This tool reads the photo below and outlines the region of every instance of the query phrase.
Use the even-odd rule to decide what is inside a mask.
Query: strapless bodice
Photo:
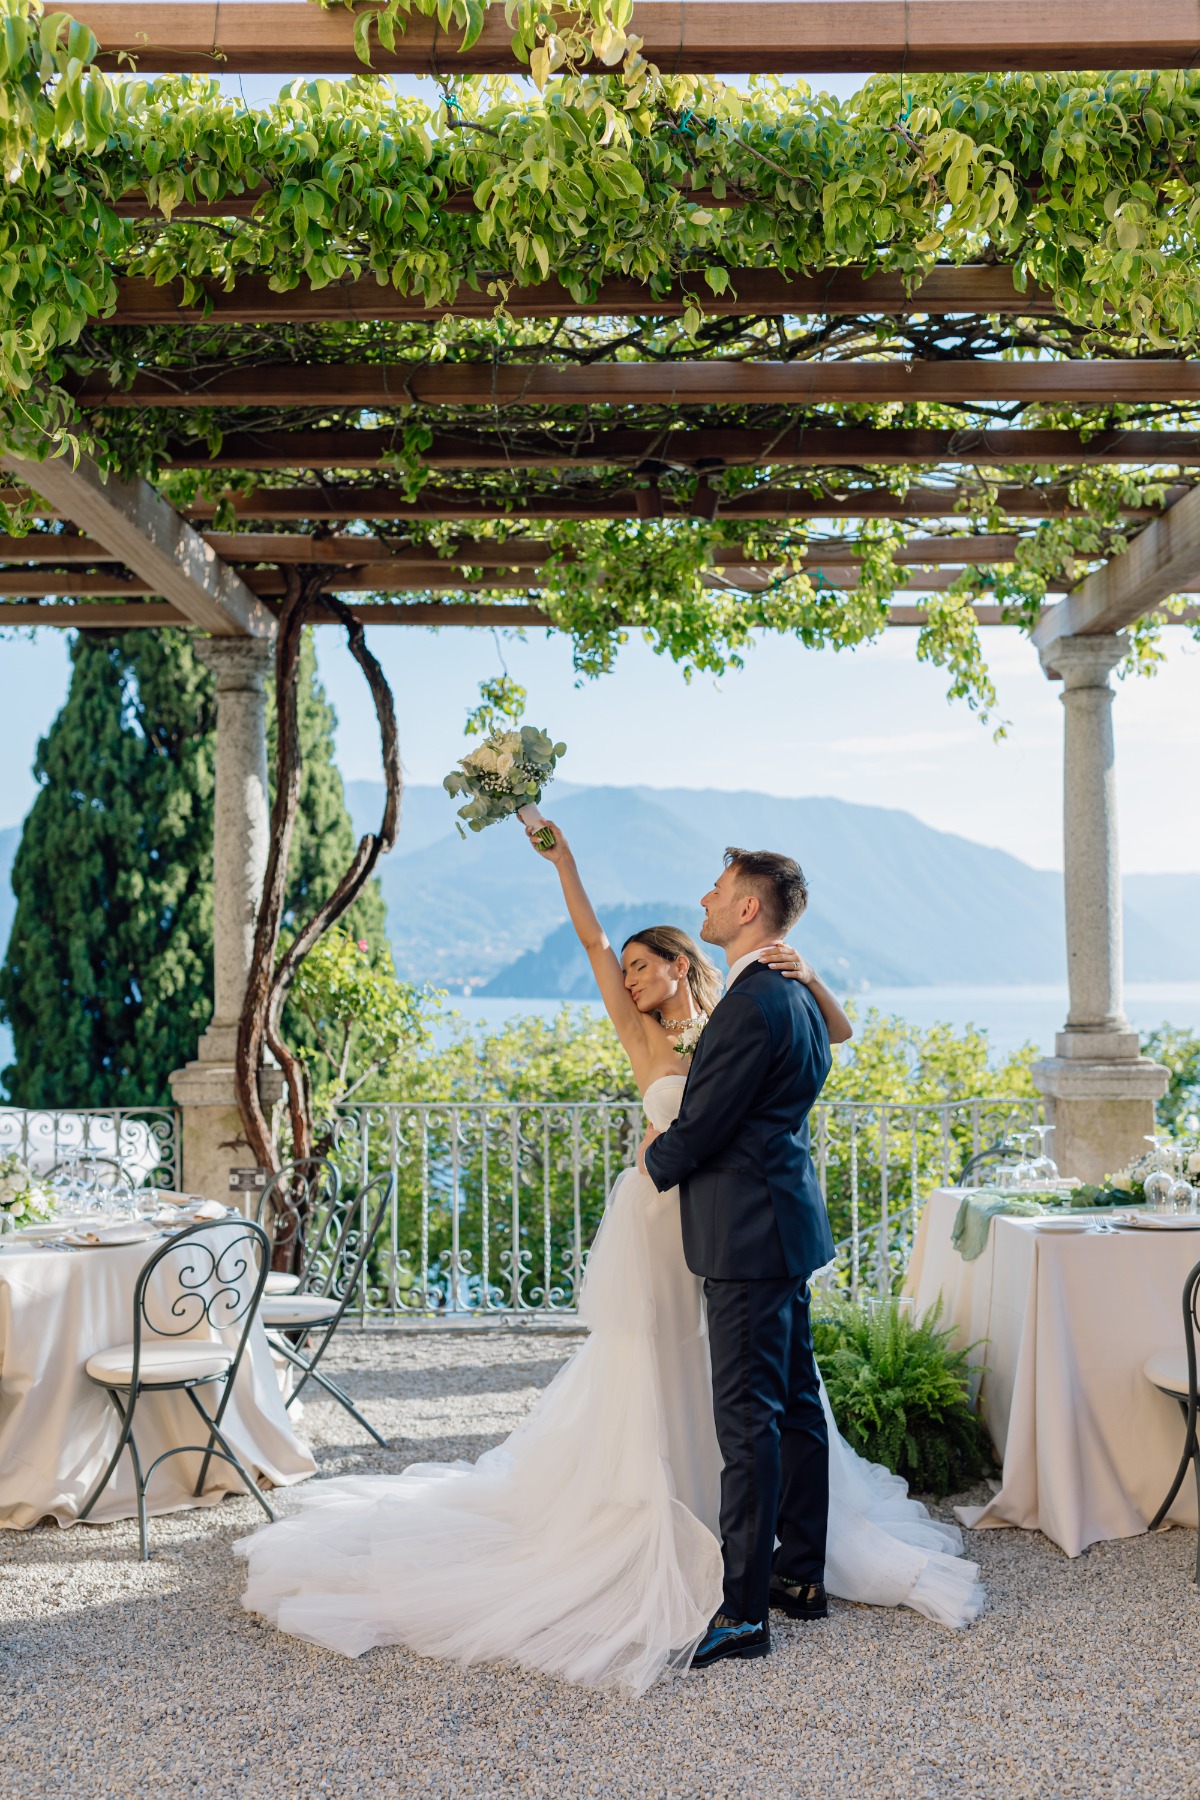
[[[661,1076],[651,1083],[645,1092],[642,1103],[645,1113],[651,1124],[661,1131],[666,1130],[675,1120],[680,1110],[686,1074]]]

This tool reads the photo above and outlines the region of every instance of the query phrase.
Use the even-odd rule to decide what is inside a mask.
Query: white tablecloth
[[[905,1289],[922,1313],[941,1296],[943,1322],[955,1327],[963,1343],[979,1342],[970,1359],[984,1368],[980,1392],[982,1414],[1003,1461],[1002,1487],[987,1508],[959,1512],[969,1526],[1038,1528],[1073,1557],[1094,1542],[1144,1533],[1166,1493],[1182,1452],[1184,1428],[1179,1406],[1152,1386],[1141,1370],[1151,1353],[1183,1350],[1182,1291],[1187,1272],[1200,1258],[1200,1231],[1061,1235],[1037,1232],[1031,1223],[1003,1216],[993,1219],[987,1248],[978,1259],[965,1263],[951,1245],[951,1230],[962,1195],[944,1189],[931,1195],[921,1219]],[[1174,1522],[1196,1525],[1195,1486],[1189,1476],[1169,1515]]]
[[[87,1359],[100,1350],[133,1340],[133,1292],[142,1265],[163,1240],[148,1244],[68,1252],[24,1246],[0,1248],[0,1526],[26,1528],[50,1517],[65,1525],[74,1521],[116,1444],[121,1426],[109,1396],[84,1373]],[[275,1485],[293,1484],[314,1472],[314,1459],[293,1433],[265,1335],[256,1320],[221,1428],[250,1473]],[[134,1427],[143,1469],[172,1444],[204,1443],[203,1425],[184,1392],[142,1395]],[[160,1466],[149,1482],[148,1507],[154,1514],[216,1501],[227,1492],[246,1492],[233,1467],[214,1457],[202,1498],[192,1497],[200,1458],[180,1455]],[[99,1523],[136,1514],[135,1489],[128,1451],[88,1520]],[[167,1302],[181,1291],[168,1258],[155,1277]],[[214,1410],[221,1389],[216,1383],[198,1391],[209,1412]],[[236,1331],[229,1331],[225,1340],[236,1345]],[[213,1336],[203,1325],[195,1335]]]

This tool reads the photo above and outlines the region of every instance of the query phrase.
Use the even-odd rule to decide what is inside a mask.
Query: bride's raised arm
[[[636,1006],[625,984],[625,976],[618,956],[607,937],[581,880],[573,854],[559,826],[552,825],[555,841],[553,849],[544,850],[536,842],[532,833],[540,826],[527,828],[527,837],[538,855],[557,869],[572,925],[588,957],[606,1011],[633,1066],[635,1078],[641,1083],[641,1069],[648,1056],[646,1018]]]

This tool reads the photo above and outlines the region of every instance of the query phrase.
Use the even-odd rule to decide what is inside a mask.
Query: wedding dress
[[[677,1190],[662,1194],[635,1168],[619,1177],[587,1265],[579,1312],[590,1334],[505,1443],[472,1463],[416,1464],[396,1476],[357,1476],[317,1482],[297,1495],[298,1509],[234,1546],[250,1565],[243,1605],[289,1633],[355,1657],[377,1644],[403,1643],[419,1654],[469,1663],[507,1660],[582,1684],[644,1691],[666,1668],[685,1669],[722,1597],[722,1568],[718,1531],[720,1458],[715,1435],[701,1282],[684,1263]],[[841,1598],[879,1605],[906,1605],[947,1626],[963,1626],[983,1602],[975,1565],[961,1560],[962,1536],[909,1497],[903,1480],[859,1457],[838,1435],[826,1402],[831,1458],[826,1587]],[[683,1074],[655,1080],[643,1099],[648,1118],[664,1130],[679,1112]]]

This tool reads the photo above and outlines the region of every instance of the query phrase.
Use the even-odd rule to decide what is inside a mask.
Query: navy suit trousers
[[[723,1460],[720,1519],[725,1571],[723,1611],[737,1619],[760,1624],[768,1618],[771,1568],[795,1581],[823,1581],[828,1509],[828,1438],[812,1344],[806,1279],[786,1277],[766,1280],[705,1280],[717,1436]]]

